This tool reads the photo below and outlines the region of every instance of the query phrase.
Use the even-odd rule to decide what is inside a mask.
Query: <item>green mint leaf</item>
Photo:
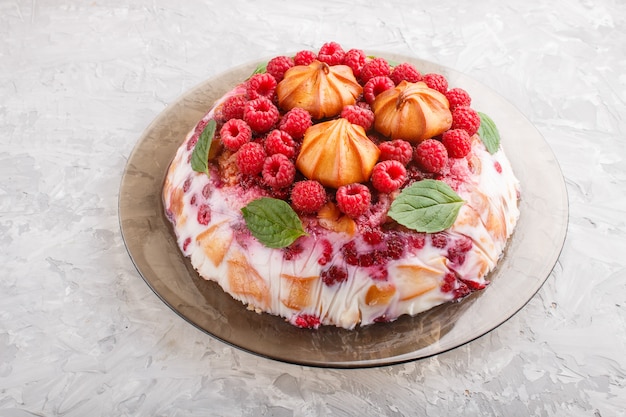
[[[298,216],[288,203],[282,200],[268,197],[263,197],[252,201],[241,209],[246,224],[253,236],[266,246],[272,248],[282,248],[288,246],[301,236],[307,235]]]
[[[197,172],[208,174],[208,156],[212,141],[215,134],[216,126],[215,120],[211,119],[207,124],[200,136],[196,144],[192,153],[191,162],[192,169]]]
[[[427,179],[415,183],[404,189],[392,203],[388,215],[397,222],[406,227],[420,232],[433,233],[445,230],[453,225],[464,202],[445,182]]]
[[[498,130],[493,120],[487,115],[481,112],[477,112],[481,120],[480,126],[478,132],[479,135],[486,148],[491,155],[497,152],[500,146],[500,135]]]
[[[263,62],[257,65],[257,66],[250,76],[251,77],[256,74],[265,73],[267,70],[267,62]]]

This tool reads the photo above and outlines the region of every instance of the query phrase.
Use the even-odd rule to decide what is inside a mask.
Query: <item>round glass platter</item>
[[[485,290],[472,294],[461,302],[444,304],[412,317],[404,316],[391,323],[380,323],[352,330],[328,326],[315,330],[295,328],[280,317],[253,312],[221,290],[217,284],[202,279],[180,251],[169,223],[164,214],[161,190],[169,163],[187,134],[210,108],[214,101],[250,75],[259,64],[255,62],[232,69],[200,84],[186,93],[160,113],[140,137],[127,162],[119,193],[119,214],[121,230],[129,254],[142,278],[169,307],[194,326],[224,342],[254,354],[289,363],[318,367],[353,368],[389,365],[429,357],[463,345],[493,330],[518,312],[535,294],[549,276],[559,256],[567,233],[568,203],[564,179],[555,156],[539,132],[514,106],[488,87],[456,71],[417,58],[373,52],[394,62],[412,62],[422,73],[435,72],[445,75],[451,87],[462,87],[471,94],[473,108],[489,115],[499,128],[503,147],[521,184],[520,219],[498,266],[489,276],[491,283]]]

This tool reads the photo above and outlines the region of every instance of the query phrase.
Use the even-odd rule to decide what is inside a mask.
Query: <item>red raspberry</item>
[[[240,119],[229,119],[222,127],[220,131],[220,137],[222,142],[226,148],[232,151],[236,151],[244,144],[250,141],[252,137],[252,133],[251,129],[246,122]]]
[[[381,152],[379,158],[380,161],[390,160],[394,160],[399,161],[402,165],[406,166],[412,159],[413,155],[413,149],[410,143],[404,140],[400,139],[395,140],[382,142],[378,146]]]
[[[294,57],[294,64],[297,65],[307,66],[317,59],[317,55],[313,52],[308,50],[304,50],[297,52]]]
[[[365,63],[361,71],[360,77],[363,83],[365,83],[372,78],[378,76],[389,76],[391,71],[389,64],[384,58],[375,58]]]
[[[376,76],[371,78],[366,82],[363,90],[363,94],[365,99],[367,103],[371,104],[373,102],[377,95],[387,90],[395,87],[394,83],[389,77],[385,76]]]
[[[456,281],[457,281],[455,273],[449,272],[444,276],[444,283],[441,287],[441,291],[444,292],[449,292],[453,290],[455,286]]]
[[[362,236],[364,241],[370,245],[374,246],[382,242],[384,236],[382,230],[379,228],[366,227],[362,232]]]
[[[261,172],[266,158],[266,154],[261,144],[256,142],[248,142],[240,147],[236,154],[236,164],[242,174],[255,175]]]
[[[358,78],[360,75],[362,68],[366,62],[367,58],[363,50],[357,49],[351,49],[346,52],[343,64],[348,66],[352,69],[354,76]]]
[[[449,157],[456,158],[464,158],[471,151],[471,140],[469,134],[464,129],[452,129],[443,133],[442,137],[442,141],[448,153]]]
[[[497,161],[494,162],[494,167],[497,173],[498,172],[500,175],[502,172],[502,168],[501,164]]]
[[[211,211],[210,207],[206,204],[203,204],[199,206],[197,216],[197,220],[199,224],[204,225],[208,225],[211,219]]]
[[[278,121],[280,117],[279,111],[273,103],[268,99],[264,97],[259,97],[257,99],[247,102],[244,108],[243,120],[252,128],[252,130],[258,133],[264,133],[269,131]]]
[[[273,100],[277,83],[276,79],[270,73],[259,73],[250,77],[246,83],[246,95],[249,100],[254,100],[261,97],[264,97],[270,100]]]
[[[346,119],[351,123],[361,126],[367,131],[372,127],[375,117],[373,111],[369,107],[365,107],[357,105],[349,105],[344,107],[341,113],[341,117]]]
[[[471,136],[477,132],[481,122],[478,113],[473,109],[467,106],[457,106],[452,112],[452,124],[451,129],[462,129],[466,131]]]
[[[359,256],[356,249],[356,244],[353,239],[345,244],[341,248],[341,252],[343,256],[344,260],[347,264],[356,266],[359,265]]]
[[[295,210],[305,213],[315,213],[321,209],[326,202],[326,192],[322,184],[314,180],[303,180],[295,183],[291,191],[291,201]]]
[[[285,72],[289,69],[295,65],[294,61],[291,57],[283,56],[278,56],[272,59],[267,63],[266,71],[270,74],[275,78],[276,82],[280,82],[284,77]]]
[[[423,80],[429,88],[436,90],[443,94],[445,94],[448,88],[448,83],[446,79],[443,75],[434,73],[430,73],[423,76]]]
[[[456,240],[452,246],[448,250],[447,257],[451,263],[458,265],[462,265],[465,261],[466,257],[466,253],[471,249],[473,245],[473,241],[468,237],[462,236],[457,240]]]
[[[337,191],[336,194],[337,205],[340,210],[351,218],[356,218],[365,213],[369,207],[371,202],[371,194],[369,190],[365,185],[358,183],[354,183],[348,185],[340,186]]]
[[[318,259],[318,264],[323,266],[324,265],[328,264],[332,259],[333,252],[333,248],[332,244],[329,240],[325,239],[323,239],[319,242],[322,247],[322,253]]]
[[[440,173],[446,165],[448,160],[448,155],[445,146],[440,142],[434,139],[427,139],[422,142],[416,147],[414,156],[415,160],[425,171],[433,173]]]
[[[405,239],[404,239],[398,234],[392,234],[387,237],[386,242],[387,247],[385,251],[385,256],[390,259],[396,260],[401,258],[404,252],[406,245]]]
[[[340,266],[334,265],[329,268],[321,272],[320,276],[325,285],[330,286],[346,281],[348,278],[348,274],[346,269]]]
[[[407,176],[405,166],[398,161],[392,160],[388,160],[377,163],[374,167],[371,177],[371,182],[375,189],[382,193],[390,193],[400,188],[406,180]]]
[[[323,44],[318,53],[317,59],[330,65],[337,65],[342,64],[345,56],[345,52],[339,44],[335,42],[329,42],[324,44]]]
[[[415,234],[412,234],[408,236],[407,240],[410,247],[414,250],[418,250],[422,249],[425,245],[425,236],[427,236],[423,233],[419,233]]]
[[[183,248],[183,252],[186,252],[188,247],[191,242],[191,239],[192,238],[188,237],[184,240],[182,250]]]
[[[275,154],[266,158],[262,170],[262,176],[265,183],[271,187],[278,189],[286,187],[292,184],[294,180],[296,170],[295,166],[285,155],[279,154]]]
[[[464,90],[460,88],[454,88],[447,91],[445,95],[448,100],[450,109],[452,110],[459,106],[470,106],[471,102],[471,98],[469,94]]]
[[[448,239],[446,234],[442,232],[438,232],[430,235],[431,243],[433,247],[442,249],[446,247],[448,243]]]
[[[279,128],[289,134],[294,139],[298,139],[302,138],[306,130],[312,125],[312,120],[309,112],[301,108],[295,107],[287,112],[282,118],[279,125]]]
[[[270,132],[266,137],[264,145],[267,155],[282,154],[290,158],[294,157],[296,153],[296,144],[289,134],[281,130],[275,129]]]
[[[232,96],[225,100],[221,108],[221,120],[226,121],[235,118],[242,119],[243,117],[244,108],[247,102],[247,98],[242,95],[238,95],[236,96]]]
[[[414,83],[418,82],[422,80],[422,75],[416,68],[413,64],[407,63],[402,63],[393,68],[391,72],[390,77],[397,86],[400,82],[404,80]]]
[[[309,314],[301,314],[293,319],[293,324],[299,328],[312,329],[318,329],[321,324],[321,320],[317,316]]]

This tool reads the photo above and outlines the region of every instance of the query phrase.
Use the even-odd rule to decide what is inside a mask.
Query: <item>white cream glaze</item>
[[[461,266],[452,262],[446,257],[450,245],[443,248],[434,247],[428,238],[422,250],[405,251],[402,258],[387,262],[387,280],[373,279],[368,268],[346,265],[340,248],[355,237],[323,229],[314,224],[303,244],[303,252],[293,259],[286,261],[283,250],[265,247],[247,232],[240,209],[250,201],[263,195],[262,191],[221,185],[214,170],[207,175],[193,171],[189,162],[193,147],[186,146],[195,133],[191,130],[178,150],[168,170],[163,192],[164,202],[168,216],[172,220],[180,248],[202,278],[217,282],[225,292],[255,310],[280,316],[295,324],[299,315],[317,316],[322,324],[351,329],[358,325],[367,325],[379,320],[391,321],[404,314],[414,315],[454,299],[454,292],[442,290],[445,275],[451,271],[478,290],[487,285],[487,274],[496,266],[519,216],[518,203],[520,186],[502,149],[490,155],[475,135],[471,152],[467,158],[453,162],[450,175],[444,178],[466,202],[461,209],[454,225],[446,231],[449,241],[464,236],[469,237],[473,243]],[[321,271],[334,264],[346,266],[349,278],[341,284],[325,285],[320,277]],[[324,237],[333,243],[333,259],[324,266],[317,262],[324,252],[320,241]],[[196,219],[200,203],[209,205],[211,213],[210,223],[202,226]],[[215,108],[229,96],[240,91],[238,87],[219,100],[203,120],[212,119]],[[205,200],[202,190],[208,186],[211,192]],[[211,229],[210,238],[203,241],[202,234]],[[357,237],[357,248],[363,249],[364,244]],[[189,187],[183,192],[185,181]],[[496,162],[502,171],[496,171]]]

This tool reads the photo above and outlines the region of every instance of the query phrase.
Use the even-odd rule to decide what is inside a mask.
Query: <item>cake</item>
[[[216,282],[225,292],[257,313],[275,315],[298,327],[311,328],[328,325],[349,329],[396,320],[401,315],[415,315],[443,303],[457,302],[489,285],[489,274],[499,262],[519,216],[519,185],[500,143],[499,131],[491,118],[472,107],[470,94],[460,86],[451,87],[443,74],[423,73],[411,63],[394,63],[329,41],[316,51],[303,50],[294,55],[274,57],[217,100],[187,134],[167,170],[162,192],[165,214],[170,221],[180,250],[202,278]]]

